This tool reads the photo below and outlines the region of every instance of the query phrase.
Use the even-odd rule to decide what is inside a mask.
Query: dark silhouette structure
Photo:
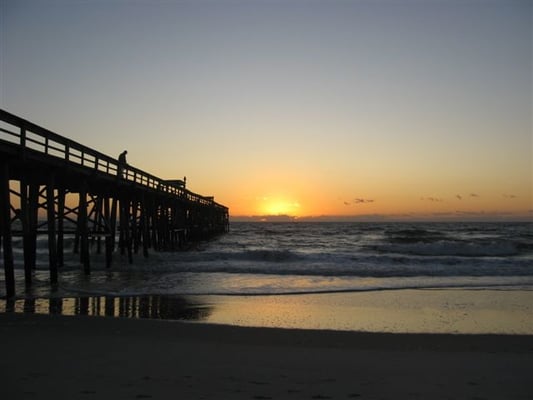
[[[36,265],[37,234],[47,234],[48,240],[50,283],[57,284],[59,268],[63,265],[65,235],[74,235],[74,252],[79,253],[81,263],[86,274],[91,274],[89,240],[96,244],[96,252],[105,252],[106,265],[110,267],[118,236],[118,248],[133,263],[133,255],[141,251],[147,257],[149,248],[157,251],[182,249],[189,242],[201,240],[229,230],[229,208],[215,202],[213,198],[200,195],[185,189],[185,185],[175,185],[131,166],[122,169],[120,161],[50,131],[0,109],[0,229],[7,298],[15,295],[14,266],[12,236],[22,236],[26,287],[32,285],[32,270]]]
[[[125,150],[119,155],[118,160],[118,175],[122,177],[124,176],[124,169],[125,169],[127,165],[126,154],[127,156],[127,151]]]

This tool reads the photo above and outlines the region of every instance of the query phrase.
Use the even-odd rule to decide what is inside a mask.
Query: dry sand
[[[0,339],[2,346],[0,361],[0,382],[2,399],[360,399],[533,399],[533,336],[394,334],[255,328],[164,321],[10,314],[0,315]]]

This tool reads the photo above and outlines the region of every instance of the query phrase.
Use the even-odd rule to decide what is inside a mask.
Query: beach
[[[57,286],[50,285],[46,265],[46,241],[40,240],[39,267],[33,274],[34,286],[25,289],[20,260],[16,273],[18,298],[0,301],[0,338],[2,345],[0,384],[3,398],[26,399],[350,399],[533,399],[533,284],[530,224],[242,224],[236,224],[229,233],[188,252],[153,252],[147,260],[137,257],[132,265],[122,256],[107,270],[96,253],[91,275],[81,272],[75,254],[68,256]]]
[[[0,318],[0,339],[3,344],[0,379],[3,398],[30,399],[138,399],[143,398],[166,399],[349,399],[527,399],[533,396],[530,380],[533,372],[533,336],[503,335],[395,334],[265,328],[251,328],[211,324],[113,318],[3,314]]]

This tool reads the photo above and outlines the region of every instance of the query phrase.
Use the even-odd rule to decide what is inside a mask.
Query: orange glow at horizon
[[[288,216],[297,218],[316,217],[364,217],[373,216],[377,218],[426,219],[460,219],[471,218],[492,219],[521,218],[528,221],[531,217],[529,205],[530,197],[526,191],[515,195],[506,195],[497,190],[484,187],[476,193],[469,193],[464,190],[441,189],[441,191],[424,191],[410,188],[392,187],[385,189],[376,185],[369,190],[369,185],[360,184],[360,190],[347,188],[335,191],[326,184],[299,188],[279,187],[276,192],[265,194],[252,184],[242,193],[232,192],[232,196],[221,199],[230,209],[230,215],[234,217],[259,216]],[[367,190],[361,189],[366,186]],[[246,185],[235,185],[241,187]]]
[[[293,200],[289,200],[283,197],[269,197],[267,196],[260,199],[258,210],[260,215],[282,215],[301,216],[301,206],[299,202]]]

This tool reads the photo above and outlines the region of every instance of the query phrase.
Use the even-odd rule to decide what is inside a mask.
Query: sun
[[[300,204],[296,201],[279,198],[263,197],[260,206],[260,210],[261,214],[266,215],[286,215],[297,216],[300,212]]]

